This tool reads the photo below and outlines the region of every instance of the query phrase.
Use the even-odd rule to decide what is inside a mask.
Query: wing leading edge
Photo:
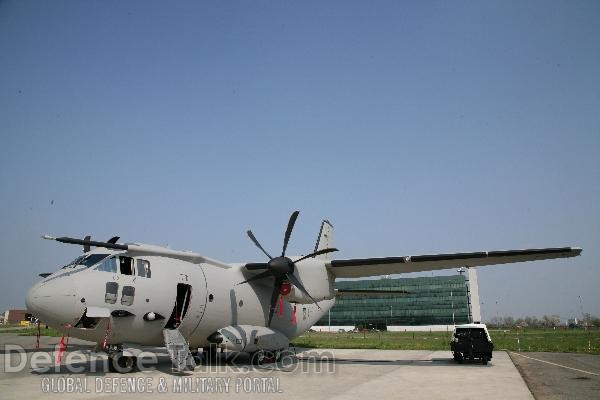
[[[582,249],[575,247],[563,247],[559,248],[528,249],[516,250],[488,251],[465,253],[442,254],[360,259],[332,260],[328,265],[336,278],[356,278],[372,276],[436,270],[460,267],[470,267],[550,259],[574,257],[581,254]]]

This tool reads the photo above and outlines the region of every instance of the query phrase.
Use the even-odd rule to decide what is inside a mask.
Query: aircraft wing
[[[421,255],[398,257],[334,260],[327,265],[336,278],[352,278],[426,271],[462,267],[471,267],[539,260],[574,257],[581,254],[582,249],[575,247],[563,247],[559,248],[526,249],[516,250],[487,251],[464,253]]]

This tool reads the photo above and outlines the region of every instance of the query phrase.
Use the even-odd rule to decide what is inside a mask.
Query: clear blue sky
[[[52,271],[81,252],[79,248],[41,240],[41,234],[82,236],[89,233],[102,240],[118,233],[124,240],[168,245],[228,261],[258,261],[263,259],[244,234],[250,226],[268,249],[279,249],[290,211],[302,210],[290,248],[298,255],[312,248],[322,217],[334,222],[339,258],[572,245],[585,248],[580,258],[480,268],[479,275],[484,318],[501,315],[579,314],[581,310],[600,315],[600,154],[600,3],[596,1],[350,2],[236,2],[4,1],[0,3],[0,164],[1,278],[0,309],[23,306],[25,292],[41,272]]]

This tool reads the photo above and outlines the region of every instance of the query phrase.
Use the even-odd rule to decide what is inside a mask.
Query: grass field
[[[37,327],[32,325],[33,326],[20,328],[15,326],[14,329],[9,328],[0,330],[0,334],[7,333],[15,333],[21,336],[35,336],[37,333]],[[43,324],[40,328],[40,332],[41,336],[47,336],[60,337],[64,334],[50,327],[46,328]]]
[[[409,350],[449,350],[451,332],[382,332],[348,333],[308,332],[293,340],[292,345],[299,347],[324,348],[390,349]],[[578,329],[545,329],[509,330],[504,331],[496,330],[489,330],[496,350],[564,352],[572,352],[600,354],[600,328],[586,330]],[[25,336],[36,336],[37,328],[33,326],[28,328],[1,330],[0,333],[15,333]],[[41,335],[62,337],[62,332],[41,326]]]
[[[325,348],[393,349],[410,350],[449,350],[451,332],[379,332],[357,333],[334,333],[308,332],[293,340],[293,345],[300,347]],[[558,330],[530,329],[532,330],[494,331],[489,331],[496,350],[566,352],[582,352],[596,354],[600,354],[600,329],[586,330],[572,330],[562,329]]]

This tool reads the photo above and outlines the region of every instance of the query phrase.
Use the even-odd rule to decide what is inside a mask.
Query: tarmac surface
[[[123,374],[102,371],[104,356],[90,361],[91,343],[72,339],[68,353],[58,368],[54,367],[53,351],[60,338],[41,337],[40,350],[50,355],[43,361],[43,354],[34,352],[35,338],[12,334],[0,334],[0,396],[3,400],[33,398],[58,398],[97,399],[117,395],[123,399],[149,397],[172,399],[219,397],[233,397],[247,399],[279,398],[288,400],[299,399],[344,399],[348,398],[381,399],[409,398],[414,399],[533,399],[532,395],[507,353],[495,351],[492,360],[487,366],[476,363],[456,364],[449,351],[419,351],[332,349],[298,350],[297,356],[288,358],[276,365],[253,367],[245,354],[237,357],[237,353],[222,353],[215,364],[198,366],[193,372],[179,374],[171,372],[171,363],[164,349],[157,355],[158,362],[151,372],[138,372]],[[8,352],[7,343],[25,347],[24,353]],[[41,361],[32,367],[32,357]],[[22,362],[27,364],[22,368],[15,368]],[[73,372],[73,367],[82,369]]]
[[[510,356],[522,375],[533,394],[537,400],[558,399],[600,399],[600,356],[596,355],[573,353],[553,353],[531,352],[522,353],[510,352]]]

